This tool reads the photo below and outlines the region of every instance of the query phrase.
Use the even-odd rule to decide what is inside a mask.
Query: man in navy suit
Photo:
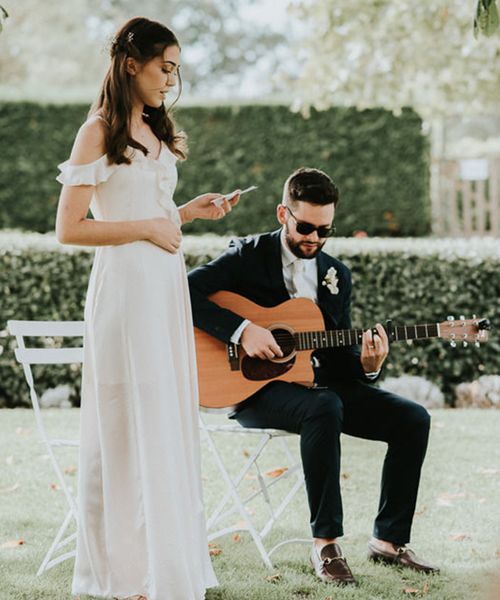
[[[356,582],[336,540],[343,535],[343,517],[340,487],[340,433],[386,442],[388,447],[383,467],[379,508],[374,525],[373,536],[368,545],[368,555],[373,560],[431,573],[438,570],[419,558],[407,547],[416,503],[421,469],[428,441],[430,416],[422,406],[374,386],[388,352],[388,339],[383,326],[376,324],[377,335],[368,330],[363,335],[361,349],[352,346],[317,350],[313,354],[316,389],[281,381],[272,381],[238,406],[232,415],[242,426],[281,429],[299,434],[302,460],[310,510],[313,541],[311,560],[316,573],[323,581],[348,584]],[[239,343],[249,356],[264,359],[282,356],[281,349],[269,331],[208,300],[208,296],[220,290],[235,292],[264,307],[275,306],[293,297],[307,297],[316,302],[322,311],[327,329],[350,329],[351,274],[345,264],[321,251],[326,240],[334,231],[334,216],[339,197],[338,189],[329,176],[319,170],[302,168],[291,174],[285,183],[282,202],[277,206],[277,219],[282,226],[280,230],[233,241],[223,255],[188,274],[195,325],[225,343]]]

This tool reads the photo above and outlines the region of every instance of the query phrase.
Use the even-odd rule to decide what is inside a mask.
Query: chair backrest
[[[40,364],[70,364],[83,362],[83,346],[76,347],[43,348],[26,346],[26,338],[75,337],[82,337],[84,332],[84,321],[43,321],[9,320],[7,324],[7,329],[10,334],[16,337],[18,347],[15,351],[16,359],[22,366],[30,391],[31,400],[36,413],[39,409],[39,402],[35,387],[31,365]]]
[[[7,328],[10,334],[15,336],[18,346],[15,352],[16,359],[23,365],[28,364],[66,364],[83,362],[83,347],[37,348],[32,348],[26,347],[25,340],[26,337],[79,337],[83,336],[84,328],[84,321],[30,321],[10,320],[7,324]]]
[[[18,347],[15,350],[16,359],[22,366],[30,391],[30,397],[36,414],[39,410],[39,402],[35,387],[31,365],[40,364],[71,364],[83,362],[83,346],[75,347],[43,348],[27,346],[26,338],[75,337],[82,337],[84,332],[84,321],[42,321],[8,320],[7,329],[10,334],[16,337]]]

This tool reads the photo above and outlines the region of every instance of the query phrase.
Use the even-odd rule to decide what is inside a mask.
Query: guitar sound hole
[[[284,329],[273,329],[271,333],[283,352],[284,358],[287,357],[293,353],[295,349],[295,341],[292,333]]]

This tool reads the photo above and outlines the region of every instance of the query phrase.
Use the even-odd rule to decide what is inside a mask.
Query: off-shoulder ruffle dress
[[[171,254],[145,240],[121,245],[97,247],[86,299],[79,472],[77,553],[72,592],[105,597],[124,597],[141,594],[152,600],[202,600],[205,596],[205,588],[218,585],[209,559],[201,485],[196,361],[191,310],[183,253]],[[172,197],[177,181],[176,158],[164,144],[158,160],[149,159],[138,150],[127,148],[132,164],[110,165],[105,155],[91,164],[75,166],[66,161],[60,165],[58,181],[66,185],[95,185],[91,208],[95,220],[120,221],[168,217],[180,224],[180,218]]]

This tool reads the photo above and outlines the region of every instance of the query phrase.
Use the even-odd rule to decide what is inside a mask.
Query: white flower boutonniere
[[[322,286],[327,286],[331,294],[339,294],[338,281],[337,272],[334,267],[330,267],[327,272],[322,282]]]

